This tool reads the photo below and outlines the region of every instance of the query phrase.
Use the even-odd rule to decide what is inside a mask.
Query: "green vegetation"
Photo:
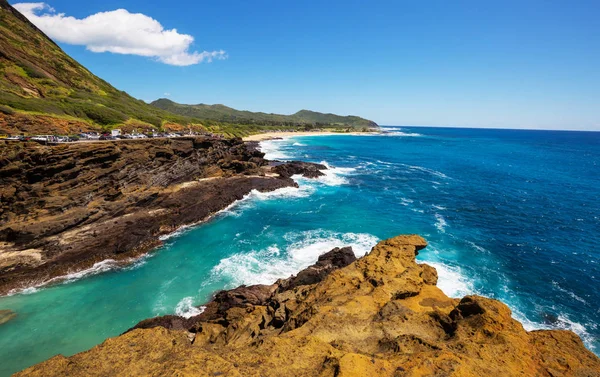
[[[342,116],[303,110],[291,115],[269,114],[261,112],[240,111],[223,105],[208,105],[204,104],[192,105],[187,105],[179,104],[165,98],[154,101],[150,104],[156,107],[176,114],[203,119],[208,119],[216,121],[252,125],[286,126],[284,127],[313,126],[318,128],[329,127],[342,127],[363,128],[376,127],[377,125],[373,122],[357,116]]]
[[[94,128],[110,129],[117,127],[163,130],[204,130],[229,136],[243,136],[268,130],[287,129],[368,127],[375,124],[359,117],[347,117],[303,111],[290,116],[240,111],[220,105],[211,106],[203,105],[191,106],[179,105],[167,100],[157,100],[152,106],[117,89],[93,74],[66,54],[51,40],[4,0],[0,0],[0,115],[8,117],[24,114],[34,117],[42,115],[84,122]],[[12,122],[12,127],[19,127],[19,122]]]

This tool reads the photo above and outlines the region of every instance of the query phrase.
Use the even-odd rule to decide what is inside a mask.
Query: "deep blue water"
[[[19,317],[0,327],[0,375],[5,375],[59,353],[74,354],[119,334],[143,318],[170,313],[193,314],[192,306],[204,303],[215,290],[242,284],[267,283],[289,275],[314,262],[318,255],[336,246],[353,245],[357,254],[365,254],[378,240],[404,233],[419,233],[431,243],[417,258],[438,267],[440,288],[454,297],[475,293],[504,300],[527,328],[565,328],[577,332],[593,352],[600,353],[600,250],[600,204],[598,197],[600,182],[600,133],[391,127],[387,136],[339,136],[305,137],[262,143],[268,157],[325,162],[332,168],[319,180],[299,179],[300,189],[287,188],[270,194],[254,193],[204,225],[189,229],[169,239],[162,249],[128,269],[110,270],[110,262],[100,264],[87,274],[74,275],[70,282],[0,299],[0,309],[13,309]]]

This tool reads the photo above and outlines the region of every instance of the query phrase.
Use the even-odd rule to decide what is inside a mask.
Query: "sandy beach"
[[[269,132],[263,133],[247,136],[242,139],[245,141],[259,141],[270,140],[280,138],[292,137],[305,136],[318,136],[341,135],[366,135],[374,133],[372,132],[339,132],[321,131],[317,132],[303,131],[298,132]]]

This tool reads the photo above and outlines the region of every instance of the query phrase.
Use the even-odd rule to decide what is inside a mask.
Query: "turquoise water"
[[[73,275],[67,283],[0,298],[0,309],[13,309],[19,317],[0,327],[0,376],[6,375],[59,353],[69,355],[92,347],[108,337],[118,335],[142,319],[169,313],[194,315],[194,306],[207,301],[215,290],[244,284],[269,283],[298,271],[335,246],[352,245],[359,256],[367,252],[378,240],[404,233],[421,233],[431,244],[418,257],[439,269],[441,289],[453,296],[477,293],[504,300],[527,328],[566,328],[576,331],[596,354],[600,349],[600,284],[600,205],[597,199],[600,182],[600,133],[419,128],[387,128],[392,132],[386,136],[351,136],[306,137],[262,143],[268,157],[325,162],[333,168],[318,180],[298,179],[300,189],[289,188],[266,194],[254,193],[201,226],[180,232],[166,241],[165,247],[125,269],[111,269],[111,262],[100,263],[86,273]]]

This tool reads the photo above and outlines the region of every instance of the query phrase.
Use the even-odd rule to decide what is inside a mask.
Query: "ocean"
[[[184,229],[165,240],[165,246],[126,268],[117,268],[109,261],[99,263],[90,270],[70,276],[66,282],[0,298],[0,309],[13,309],[19,316],[0,327],[0,376],[4,376],[57,354],[70,355],[87,349],[149,317],[174,313],[188,317],[199,312],[195,307],[207,301],[216,290],[245,284],[268,283],[286,277],[315,262],[319,255],[337,246],[351,245],[358,256],[366,254],[377,241],[400,234],[419,233],[431,243],[417,258],[437,268],[440,288],[451,297],[476,294],[497,298],[506,303],[526,329],[571,329],[581,336],[588,348],[600,355],[600,200],[600,132],[531,131],[400,127],[385,127],[386,135],[300,137],[261,143],[269,159],[317,161],[329,166],[325,176],[315,180],[296,178],[300,188],[288,188],[269,193],[254,192],[202,225]]]

